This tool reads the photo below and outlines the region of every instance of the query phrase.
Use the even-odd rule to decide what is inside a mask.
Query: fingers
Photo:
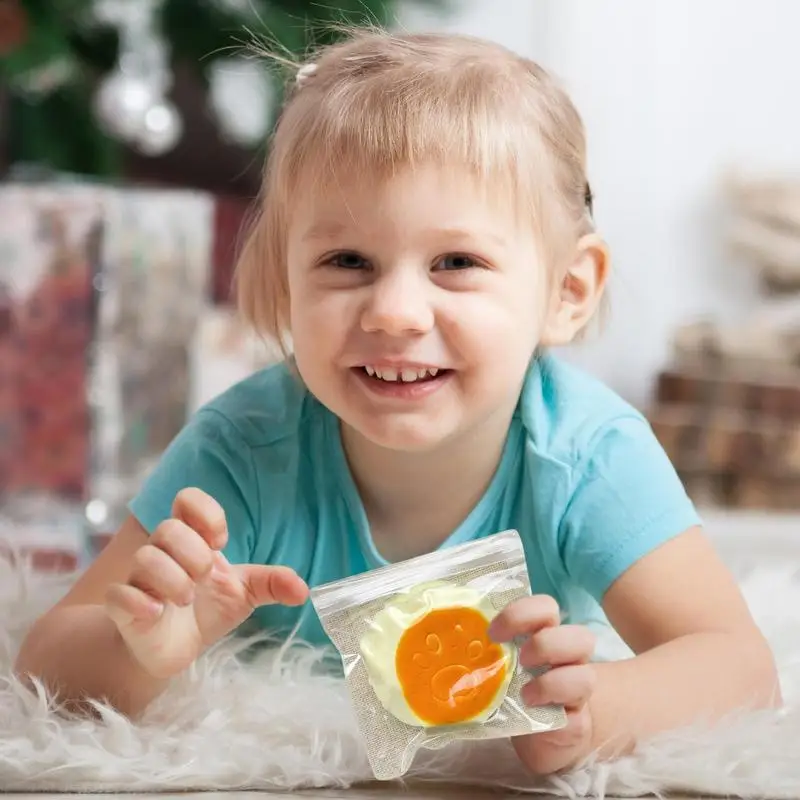
[[[249,601],[253,608],[265,605],[276,604],[291,606],[301,605],[307,599],[309,591],[307,584],[290,568],[282,566],[243,565],[238,568]]]
[[[553,667],[588,662],[592,658],[595,648],[595,636],[587,627],[580,625],[563,625],[558,627],[546,627],[539,630],[530,637],[520,649],[520,663],[527,668],[546,666]]]
[[[200,581],[209,573],[213,566],[214,560],[214,552],[203,538],[183,521],[176,519],[169,519],[159,525],[150,538],[150,544],[162,550],[172,558],[187,574],[194,581]]]
[[[566,725],[562,728],[547,732],[521,736],[512,738],[512,743],[523,763],[536,775],[550,775],[575,766],[592,752],[592,722],[588,707],[584,706],[580,709],[568,711]]]
[[[587,703],[593,692],[596,684],[596,672],[593,664],[578,664],[556,668],[537,677],[524,686],[522,690],[523,702],[529,706],[560,705],[568,709],[580,708]]]
[[[194,601],[195,583],[203,580],[213,567],[215,552],[204,538],[184,520],[175,518],[163,521],[152,534],[149,541],[135,553],[128,583],[131,588],[150,595],[154,601],[171,602],[177,605],[187,605]],[[202,517],[219,531],[219,519],[209,522],[209,507],[205,505],[206,494],[199,498],[191,492],[182,492],[175,503],[176,511],[196,524]],[[213,500],[213,506],[219,507]]]
[[[520,650],[520,663],[527,669],[542,667],[550,668],[531,680],[522,690],[523,701],[530,706],[559,705],[569,710],[582,708],[594,692],[596,672],[591,662],[595,647],[595,637],[589,629],[580,625],[561,625],[561,611],[555,599],[545,594],[520,599],[506,607],[492,622],[489,633],[496,641],[505,642],[523,636],[526,640]]]
[[[199,489],[190,487],[182,490],[178,493],[173,503],[172,516],[179,520],[198,533],[201,538],[214,550],[221,550],[227,543],[228,537],[227,522],[223,508],[216,500],[206,493]]]
[[[183,606],[192,603],[194,598],[194,582],[184,568],[165,551],[151,543],[140,548],[134,556],[134,562],[128,580],[129,585],[149,594],[157,600]]]
[[[492,621],[489,630],[489,635],[497,642],[507,642],[519,636],[530,635],[545,627],[554,627],[559,625],[561,620],[560,609],[555,599],[547,595],[536,595],[530,597],[526,597],[511,603]]]
[[[163,611],[163,604],[141,590],[129,585],[117,583],[109,586],[105,596],[105,610],[109,617],[120,627],[125,627],[137,621],[155,622]]]

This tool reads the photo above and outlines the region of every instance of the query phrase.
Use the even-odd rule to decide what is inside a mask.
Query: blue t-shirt
[[[532,360],[499,465],[484,496],[441,547],[446,547],[509,529],[518,530],[524,545],[533,593],[551,594],[559,603],[568,622],[607,625],[600,603],[608,587],[640,557],[700,521],[673,467],[643,416],[597,380],[547,354]],[[311,587],[386,564],[373,543],[366,516],[343,451],[337,418],[303,386],[298,376],[284,362],[257,373],[227,390],[198,411],[169,447],[129,507],[149,533],[170,514],[173,500],[182,487],[198,487],[214,497],[225,510],[230,531],[225,555],[233,562],[290,565]],[[258,609],[252,619],[284,636],[297,625],[297,636],[313,644],[330,644],[310,602],[299,608],[271,606]]]

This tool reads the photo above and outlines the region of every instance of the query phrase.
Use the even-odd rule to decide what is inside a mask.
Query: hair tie
[[[295,80],[297,87],[302,87],[307,80],[317,71],[317,64],[313,63],[309,63],[304,65],[297,71]]]

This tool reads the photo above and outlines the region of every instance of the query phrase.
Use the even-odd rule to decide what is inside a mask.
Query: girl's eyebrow
[[[473,241],[477,239],[488,239],[492,241],[500,247],[505,247],[507,243],[505,238],[487,229],[469,229],[465,227],[447,227],[432,229],[426,233],[430,235],[446,236],[453,239],[463,239]]]
[[[507,243],[505,239],[497,234],[485,229],[472,231],[465,227],[448,227],[444,228],[432,228],[426,231],[424,235],[431,238],[435,236],[445,236],[449,238],[474,241],[475,239],[484,238],[491,240],[500,247],[505,247]],[[311,241],[331,239],[341,235],[348,228],[345,224],[332,220],[323,220],[311,225],[304,233],[302,237],[303,241]]]
[[[302,237],[303,241],[308,241],[334,238],[346,230],[346,226],[340,222],[331,220],[327,221],[323,220],[315,223],[304,232]]]

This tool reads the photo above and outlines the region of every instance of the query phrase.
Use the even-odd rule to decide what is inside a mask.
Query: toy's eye
[[[436,655],[440,655],[443,649],[441,640],[438,635],[434,634],[429,634],[426,638],[426,646],[429,651]]]
[[[468,645],[467,650],[467,655],[469,659],[473,660],[477,660],[482,656],[484,649],[483,643],[479,640],[474,640]]]

